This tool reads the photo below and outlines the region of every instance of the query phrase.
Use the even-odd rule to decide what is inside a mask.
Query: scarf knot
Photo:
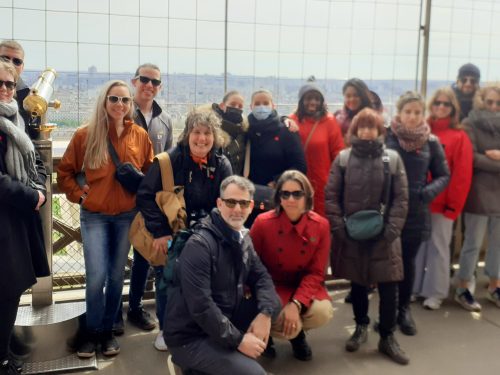
[[[428,141],[430,134],[430,127],[424,120],[414,128],[409,128],[402,124],[399,116],[396,116],[391,124],[391,128],[397,138],[400,145],[405,151],[410,152],[415,151],[421,148]]]

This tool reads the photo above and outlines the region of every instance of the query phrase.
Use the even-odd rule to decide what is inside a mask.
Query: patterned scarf
[[[25,132],[24,127],[24,123],[18,112],[18,106],[16,101],[12,100],[10,103],[0,102],[0,130],[7,135],[7,149],[5,159],[7,171],[9,175],[27,185],[37,180],[38,175],[36,168],[35,148],[31,140]]]
[[[427,141],[431,132],[429,125],[423,120],[417,127],[411,129],[402,124],[399,116],[396,116],[391,123],[391,128],[397,138],[400,145],[405,151],[410,152],[415,151],[423,146]]]

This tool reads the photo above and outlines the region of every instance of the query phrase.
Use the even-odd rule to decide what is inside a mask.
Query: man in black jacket
[[[239,176],[229,176],[222,182],[216,208],[198,225],[186,244],[175,266],[174,286],[169,288],[167,310],[165,318],[164,338],[173,356],[173,361],[185,370],[192,370],[210,374],[267,374],[255,360],[264,352],[270,334],[271,322],[280,311],[280,303],[271,278],[254,250],[248,231],[243,225],[253,207],[253,195],[255,188],[249,180]]]
[[[479,88],[480,76],[480,71],[478,67],[470,62],[461,66],[459,69],[456,83],[451,86],[454,91],[460,104],[460,121],[467,117],[473,106],[474,95]]]

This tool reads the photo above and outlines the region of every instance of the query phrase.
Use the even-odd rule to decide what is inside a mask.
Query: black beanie
[[[458,73],[458,78],[461,78],[467,76],[471,76],[475,78],[479,83],[480,77],[480,71],[478,67],[471,63],[467,63],[460,67]]]

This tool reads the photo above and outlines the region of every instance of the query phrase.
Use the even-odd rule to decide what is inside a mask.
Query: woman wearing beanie
[[[374,110],[365,108],[355,116],[347,135],[351,148],[341,152],[332,165],[326,190],[326,211],[331,227],[333,240],[336,244],[335,249],[334,275],[352,281],[352,305],[356,329],[345,345],[346,350],[350,352],[357,351],[361,345],[367,341],[369,320],[368,311],[369,307],[368,286],[377,283],[380,297],[379,351],[401,365],[407,364],[410,360],[399,346],[394,336],[396,321],[398,283],[403,277],[403,268],[401,256],[401,243],[399,237],[404,224],[408,206],[407,180],[403,163],[397,152],[385,149],[384,144],[385,131],[383,118]],[[381,210],[383,204],[384,225],[380,233],[374,233],[369,236],[358,238],[346,230],[349,216],[365,210]]]
[[[467,63],[460,67],[456,83],[451,86],[460,104],[460,113],[459,120],[461,121],[468,116],[469,112],[472,111],[474,95],[479,88],[480,76],[480,71],[478,67],[471,63]]]
[[[365,82],[357,78],[350,78],[343,86],[342,91],[344,98],[344,105],[342,109],[336,111],[334,115],[341,128],[342,134],[344,137],[348,130],[353,117],[360,111],[365,108],[372,108],[372,103],[370,99],[370,92]]]
[[[409,306],[415,275],[415,259],[421,243],[429,238],[431,226],[429,206],[433,199],[446,188],[449,180],[449,171],[443,149],[438,138],[431,134],[430,126],[424,120],[425,104],[420,94],[409,91],[402,95],[396,104],[397,114],[393,120],[389,129],[386,141],[387,147],[397,151],[400,155],[404,163],[408,179],[409,199],[408,216],[401,235],[404,272],[404,280],[399,283],[399,301],[397,322],[402,332],[407,335],[415,335],[417,331],[415,323],[411,315]]]
[[[312,82],[301,87],[299,94],[299,101],[297,110],[289,117],[298,123],[299,127],[299,133],[304,150],[307,167],[307,175],[314,189],[314,211],[320,215],[325,216],[324,201],[324,188],[326,184],[331,164],[338,154],[344,147],[343,137],[339,126],[333,115],[328,112],[327,106],[321,89]]]
[[[453,224],[460,214],[467,198],[472,178],[473,155],[471,142],[459,122],[459,104],[451,88],[445,87],[437,90],[432,96],[428,105],[430,116],[427,120],[433,134],[437,136],[444,149],[450,172],[450,182],[447,188],[433,200],[430,206],[431,212],[431,234],[429,239],[423,242],[416,259],[416,268],[413,292],[418,296],[424,297],[423,306],[428,309],[434,310],[439,309],[443,299],[448,296],[450,280],[449,274],[450,254],[449,246],[452,236]]]
[[[499,83],[479,89],[475,99],[474,108],[464,122],[473,146],[474,156],[474,167],[471,188],[464,209],[464,218],[465,226],[464,241],[460,256],[459,283],[454,299],[467,310],[478,311],[482,308],[474,298],[469,288],[474,276],[480,249],[486,233],[488,245],[485,262],[485,273],[489,279],[489,284],[486,296],[495,306],[500,307],[500,198],[499,194],[500,180],[500,85]]]

